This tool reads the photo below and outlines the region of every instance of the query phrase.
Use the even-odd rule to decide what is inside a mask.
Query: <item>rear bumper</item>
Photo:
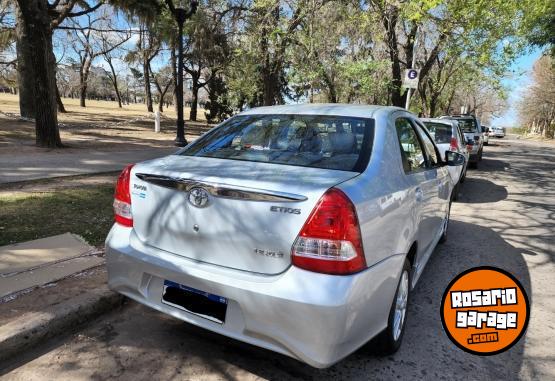
[[[107,264],[110,288],[148,306],[187,322],[236,339],[296,358],[318,368],[323,368],[331,365],[353,352],[386,327],[388,315],[404,259],[402,255],[393,256],[357,274],[349,276],[335,276],[315,273],[292,267],[281,274],[269,276],[249,273],[201,263],[142,245],[134,235],[132,229],[115,224],[106,241]],[[228,304],[225,324],[219,324],[162,303],[161,299],[163,284],[165,279],[228,298]]]

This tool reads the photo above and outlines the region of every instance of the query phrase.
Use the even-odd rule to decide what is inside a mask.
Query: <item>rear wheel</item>
[[[469,166],[474,169],[478,169],[478,162],[477,160],[473,162],[471,162],[470,161]]]
[[[377,344],[380,355],[387,355],[395,353],[400,347],[405,330],[407,310],[409,301],[410,287],[410,273],[411,267],[409,261],[405,259],[395,296],[390,310],[387,327],[377,338]]]

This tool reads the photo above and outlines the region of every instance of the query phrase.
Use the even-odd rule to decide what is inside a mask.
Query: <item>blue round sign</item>
[[[413,79],[417,78],[418,74],[418,72],[417,71],[413,69],[409,69],[408,73],[408,77],[411,79]]]

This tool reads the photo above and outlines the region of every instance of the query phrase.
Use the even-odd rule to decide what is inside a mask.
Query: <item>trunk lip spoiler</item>
[[[214,197],[232,199],[251,201],[274,202],[296,202],[305,201],[308,199],[306,196],[285,192],[254,188],[228,185],[228,184],[203,181],[201,180],[172,177],[168,176],[143,173],[136,173],[135,176],[144,181],[149,183],[171,189],[187,192],[194,188],[199,187],[204,189]]]

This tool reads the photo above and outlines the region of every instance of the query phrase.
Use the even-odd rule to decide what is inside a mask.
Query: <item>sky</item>
[[[514,127],[518,126],[517,105],[523,90],[531,83],[531,73],[534,63],[541,55],[542,49],[535,49],[515,61],[510,68],[511,75],[502,81],[509,89],[509,106],[505,112],[498,118],[493,119],[490,124],[493,126]]]

